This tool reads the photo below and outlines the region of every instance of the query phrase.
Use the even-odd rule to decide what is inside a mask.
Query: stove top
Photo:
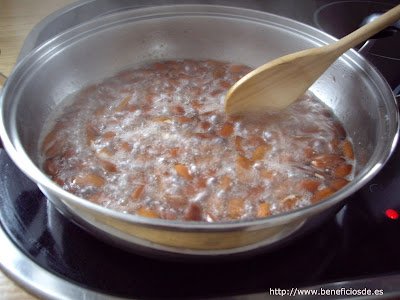
[[[398,256],[400,227],[400,203],[397,198],[400,193],[400,150],[395,151],[388,163],[376,177],[350,198],[340,212],[315,230],[277,249],[256,255],[233,260],[205,262],[168,261],[145,257],[116,248],[97,239],[59,213],[40,191],[12,162],[4,150],[0,148],[0,248],[0,266],[13,278],[33,293],[45,298],[56,299],[164,298],[185,298],[252,299],[274,299],[293,292],[301,299],[298,288],[309,288],[320,293],[330,289],[340,292],[329,299],[341,299],[358,291],[376,293],[372,298],[381,299],[400,295],[400,260]],[[293,18],[326,31],[339,38],[357,27],[367,13],[388,9],[398,1],[301,1],[301,8],[298,1],[121,1],[101,1],[81,1],[48,17],[33,30],[24,45],[20,58],[55,34],[86,20],[114,11],[145,6],[175,3],[194,3],[230,5],[266,11]],[[384,75],[394,90],[400,83],[398,51],[392,51],[400,41],[398,35],[385,40],[386,47],[378,41],[366,56]],[[349,17],[349,25],[341,20],[347,20],[344,11]]]

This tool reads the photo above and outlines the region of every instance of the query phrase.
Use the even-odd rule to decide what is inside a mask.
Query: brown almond
[[[55,163],[53,159],[47,159],[44,164],[43,167],[44,170],[46,174],[51,175],[49,176],[54,176],[58,174],[60,170],[60,167]]]
[[[145,185],[140,185],[140,186],[134,189],[131,194],[131,198],[134,200],[136,200],[140,199],[141,195],[142,195],[145,187]]]
[[[265,156],[266,153],[271,150],[272,146],[270,145],[261,145],[257,147],[253,153],[252,158],[251,158],[253,162],[260,160],[262,160]]]
[[[115,109],[115,111],[117,111],[118,112],[123,110],[131,99],[133,97],[131,96],[127,96],[127,97],[123,99],[120,103]]]
[[[321,169],[333,169],[345,162],[344,158],[335,154],[327,153],[323,153],[325,154],[320,154],[316,155],[311,158],[311,164],[315,167]]]
[[[178,175],[187,180],[191,180],[193,179],[193,175],[189,173],[189,171],[185,165],[183,164],[176,164],[174,167],[174,168],[178,174]]]
[[[171,113],[175,114],[179,114],[180,115],[185,113],[185,109],[181,106],[177,105],[174,106],[170,108],[172,109],[170,109]]]
[[[354,154],[352,145],[350,141],[349,140],[345,140],[344,142],[343,140],[341,147],[343,155],[349,159],[352,160],[354,159]]]
[[[116,133],[112,131],[107,131],[109,132],[104,133],[102,137],[104,139],[110,139],[116,136]]]
[[[171,149],[167,152],[171,155],[170,156],[175,158],[181,155],[183,152],[181,148],[174,148],[172,149]]]
[[[200,221],[203,219],[202,214],[202,208],[196,203],[192,203],[194,202],[190,203],[188,207],[185,211],[183,215],[183,219],[186,221]]]
[[[316,151],[311,147],[305,147],[303,151],[305,159],[306,158],[310,158],[316,154]]]
[[[252,162],[244,156],[242,155],[238,155],[237,160],[237,164],[241,167],[248,170],[249,169],[251,168],[252,164]]]
[[[170,121],[170,118],[164,117],[155,117],[149,120],[152,120],[150,121],[157,122],[161,122]]]
[[[219,79],[223,77],[224,77],[225,73],[225,72],[224,68],[220,67],[216,67],[216,68],[213,73],[214,80],[215,79]]]
[[[221,178],[221,180],[220,185],[222,189],[226,191],[230,186],[232,179],[226,174],[224,174]]]
[[[235,150],[239,152],[244,153],[244,151],[242,147],[242,144],[243,138],[239,136],[235,136],[234,139],[234,144]]]
[[[154,99],[156,95],[151,93],[150,93],[146,95],[145,98],[145,102],[148,104],[153,104]]]
[[[290,195],[289,195],[280,200],[278,204],[281,209],[285,211],[293,209],[293,208],[297,202],[302,198],[296,195],[292,194]]]
[[[120,149],[126,152],[131,152],[133,148],[126,142],[121,142],[119,146]]]
[[[194,119],[184,116],[177,116],[173,119],[176,121],[180,123],[190,123],[194,121]]]
[[[128,105],[126,108],[127,111],[132,112],[136,111],[138,108],[136,105]]]
[[[160,218],[158,214],[153,210],[142,206],[137,211],[137,213],[138,215],[150,218]]]
[[[307,179],[303,180],[299,183],[299,184],[301,188],[309,192],[313,193],[317,190],[321,183],[315,180]]]
[[[234,130],[233,124],[229,123],[225,123],[217,132],[218,135],[224,138],[227,138],[233,134]]]
[[[228,89],[232,86],[232,84],[226,81],[220,81],[219,84],[219,86],[223,88]]]
[[[241,217],[245,212],[245,203],[243,199],[241,198],[232,198],[228,200],[228,213],[231,218],[236,219]]]
[[[200,102],[201,101],[196,100],[194,100],[192,101],[192,105],[195,109],[196,110],[201,108],[205,105]]]
[[[349,164],[339,165],[334,171],[333,174],[336,177],[341,177],[343,178],[349,176],[352,170],[353,166]]]
[[[336,190],[339,190],[349,183],[350,181],[346,179],[342,178],[338,178],[334,180],[333,180],[331,184],[331,187]]]
[[[196,187],[198,190],[206,188],[207,184],[207,179],[209,178],[199,178],[197,181]]]
[[[210,96],[214,97],[219,95],[224,92],[222,91],[224,90],[217,89],[219,90],[215,90],[210,92]]]
[[[106,160],[99,160],[100,165],[102,165],[107,172],[116,172],[117,170],[117,166],[113,163],[110,162]]]
[[[257,218],[261,218],[269,216],[271,214],[270,207],[268,203],[264,202],[257,206],[256,212],[256,216]]]
[[[96,118],[98,118],[104,116],[106,110],[106,106],[101,106],[95,110],[94,113],[93,113]]]
[[[203,130],[207,130],[211,127],[211,123],[207,121],[202,121],[201,123],[200,121],[200,126]]]
[[[335,189],[331,187],[328,187],[317,191],[313,198],[311,200],[312,203],[314,203],[330,196],[334,194],[336,190]]]
[[[195,133],[194,135],[200,138],[209,139],[216,138],[216,136],[210,133]]]
[[[75,176],[73,179],[73,184],[75,184],[79,186],[92,186],[99,187],[104,186],[105,182],[105,180],[100,176],[96,174],[82,174]]]
[[[251,188],[248,192],[247,197],[250,198],[257,197],[261,195],[265,191],[265,187],[261,185],[259,185],[259,186]]]

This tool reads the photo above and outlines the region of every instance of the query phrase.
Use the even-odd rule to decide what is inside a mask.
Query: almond
[[[110,162],[106,160],[99,160],[99,162],[104,168],[107,172],[116,172],[117,170],[117,168],[115,164]]]
[[[43,168],[46,174],[51,175],[49,176],[54,176],[58,174],[60,170],[59,166],[55,163],[53,159],[47,159],[44,164]]]
[[[160,218],[158,214],[151,209],[147,208],[146,208],[142,206],[137,211],[137,213],[138,215],[150,218]]]
[[[257,206],[256,213],[256,217],[258,218],[262,218],[270,215],[271,214],[270,207],[268,203],[264,202]]]
[[[228,200],[228,213],[231,218],[236,219],[240,218],[245,212],[245,203],[243,199],[241,198],[232,198]]]
[[[221,177],[221,181],[220,185],[222,189],[226,191],[230,186],[232,179],[226,174]]]
[[[299,184],[301,188],[309,192],[313,193],[317,190],[321,183],[315,180],[307,179],[303,180],[299,183]]]
[[[333,174],[336,177],[341,177],[343,178],[349,176],[353,168],[353,166],[349,164],[339,165],[334,171]]]
[[[278,204],[281,209],[285,211],[290,210],[292,209],[297,202],[298,201],[301,199],[299,196],[292,194],[290,195],[289,195],[280,200]]]
[[[132,97],[133,96],[129,96],[125,98],[120,102],[120,104],[115,108],[115,112],[116,111],[118,112],[123,110],[131,99]]]
[[[177,116],[173,119],[176,121],[180,123],[190,123],[194,121],[194,119],[184,116]]]
[[[220,81],[219,84],[219,86],[223,88],[228,89],[233,85],[227,81]]]
[[[317,191],[313,198],[311,200],[312,203],[314,203],[330,196],[334,194],[336,190],[335,189],[331,187],[328,187]]]
[[[184,220],[187,221],[201,221],[202,219],[202,208],[196,203],[190,203],[189,207],[185,210],[183,217]]]
[[[104,186],[105,182],[105,180],[100,176],[96,174],[92,174],[90,173],[88,174],[81,174],[74,177],[72,181],[73,181],[73,184],[80,186],[92,186],[99,187]]]
[[[316,155],[311,158],[311,164],[315,167],[321,169],[333,169],[345,162],[344,158],[335,154],[325,153],[324,154],[320,154]]]
[[[343,178],[339,178],[334,180],[333,180],[331,184],[332,188],[336,190],[339,190],[349,183],[350,181]]]
[[[140,186],[134,189],[131,194],[131,198],[134,200],[136,200],[140,199],[141,196],[144,190],[145,185],[140,185]]]
[[[354,159],[354,154],[352,145],[350,141],[346,140],[344,142],[343,140],[341,147],[343,155],[349,159],[352,160]]]
[[[234,144],[235,150],[239,152],[244,153],[244,151],[242,147],[242,144],[243,138],[239,136],[235,136],[234,139]]]
[[[150,121],[157,122],[162,122],[171,121],[170,118],[164,117],[155,117],[149,120],[152,120]]]
[[[178,175],[187,180],[193,180],[193,178],[192,174],[190,174],[187,168],[184,164],[176,164],[174,167]]]
[[[265,156],[266,153],[271,150],[272,146],[270,145],[261,145],[257,147],[253,153],[252,158],[251,160],[255,162],[255,161],[262,160]]]
[[[252,162],[244,156],[242,155],[238,155],[237,160],[237,164],[241,167],[248,170],[249,169],[251,168],[252,164]]]
[[[223,138],[227,138],[233,134],[234,130],[233,124],[229,123],[225,123],[217,132],[217,134]]]

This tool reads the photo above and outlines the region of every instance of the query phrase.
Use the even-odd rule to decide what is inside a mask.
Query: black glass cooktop
[[[367,285],[359,288],[382,289],[384,293],[400,295],[400,238],[400,198],[400,149],[396,150],[389,161],[378,175],[363,188],[347,200],[346,204],[338,214],[329,218],[315,230],[306,233],[276,249],[249,257],[239,257],[223,261],[215,260],[195,262],[178,260],[170,261],[146,257],[116,248],[97,239],[59,213],[43,195],[34,183],[22,174],[9,158],[4,149],[0,149],[0,223],[8,238],[28,259],[57,277],[77,286],[104,294],[128,298],[153,298],[162,299],[219,297],[228,298],[234,295],[252,295],[263,292],[265,296],[271,296],[272,289],[313,286],[324,286],[328,283],[359,279]],[[320,28],[340,37],[346,33],[342,26],[332,26],[332,22],[338,22],[339,11],[345,11],[344,2],[351,4],[352,9],[372,10],[376,8],[390,8],[396,1],[316,1],[302,1],[307,10],[296,10],[297,1],[288,1],[285,6],[282,1],[250,1],[255,8],[294,18]],[[380,70],[394,89],[400,84],[399,59],[391,50],[381,50],[379,46],[367,56]],[[354,30],[355,22],[349,22],[348,32]],[[57,30],[56,20],[51,20],[52,28]],[[353,12],[354,18],[361,21],[362,17]],[[390,38],[398,44],[399,35]],[[128,5],[126,1],[113,1],[120,4]],[[88,3],[102,3],[107,1],[88,1]],[[347,286],[356,289],[356,283]],[[135,1],[139,4],[143,5],[144,1]],[[347,285],[341,282],[340,288]]]

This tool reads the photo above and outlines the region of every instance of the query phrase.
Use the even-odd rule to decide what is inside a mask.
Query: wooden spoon
[[[370,23],[360,28],[339,40],[333,43],[324,46],[306,50],[287,55],[274,60],[254,70],[235,83],[228,92],[225,99],[225,111],[228,115],[237,114],[248,112],[255,112],[271,110],[277,111],[286,107],[303,95],[307,90],[328,68],[334,62],[346,51],[364,41],[375,34],[396,22],[400,17],[400,5],[398,5]]]

